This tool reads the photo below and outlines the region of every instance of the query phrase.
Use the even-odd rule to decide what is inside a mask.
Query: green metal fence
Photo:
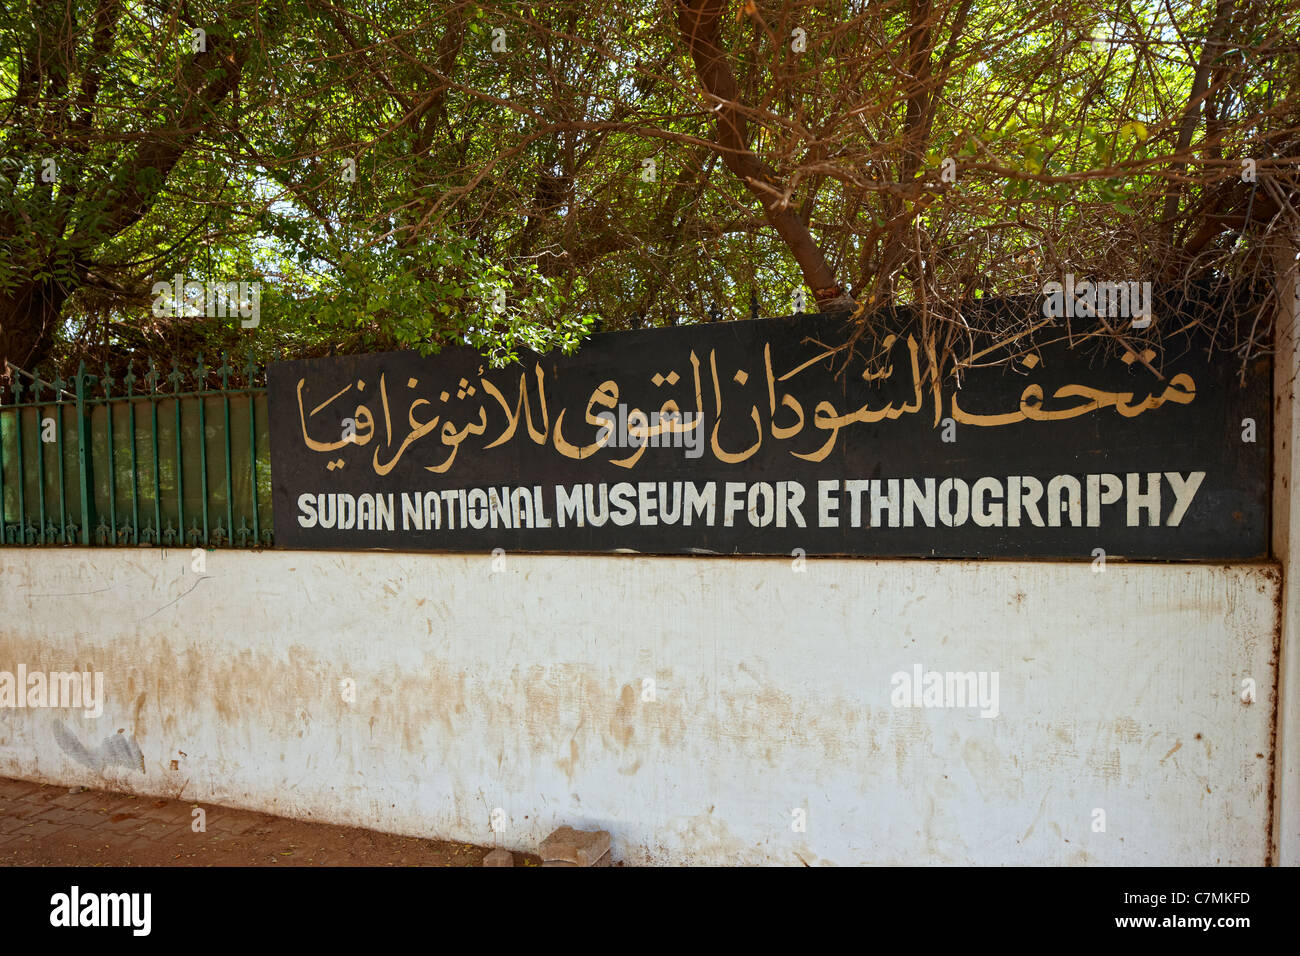
[[[0,511],[4,545],[46,545],[63,544],[180,547],[261,547],[273,544],[265,374],[251,356],[241,369],[231,367],[224,352],[218,368],[207,369],[200,352],[197,367],[185,373],[174,360],[169,374],[162,375],[151,359],[144,375],[137,377],[131,362],[119,383],[106,367],[102,375],[89,374],[83,362],[71,382],[59,377],[48,380],[10,365],[12,402],[0,405]]]

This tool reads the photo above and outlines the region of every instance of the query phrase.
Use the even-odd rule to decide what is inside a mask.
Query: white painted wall
[[[1274,859],[1283,866],[1300,866],[1300,509],[1296,502],[1295,484],[1300,478],[1300,403],[1297,398],[1300,380],[1300,230],[1279,238],[1274,248],[1278,313],[1275,324],[1274,374],[1272,544],[1283,574],[1278,730],[1276,740],[1277,769],[1275,774]]]
[[[490,556],[207,552],[206,577],[193,573],[189,551],[0,548],[0,670],[103,670],[108,703],[98,721],[66,710],[0,710],[0,774],[70,784],[103,785],[315,819],[532,850],[558,824],[610,829],[616,858],[634,862],[902,864],[1260,864],[1268,858],[1272,720],[1279,590],[1275,566],[1126,565],[966,562],[808,560],[799,574],[788,559],[511,556],[495,574]],[[891,675],[920,663],[927,669],[999,672],[1000,716],[985,720],[971,710],[891,707]],[[145,769],[104,766],[111,735],[136,740]],[[1255,704],[1239,699],[1242,678],[1257,681]],[[340,679],[356,680],[356,703],[341,700]],[[807,832],[792,831],[792,808],[807,811]],[[498,840],[489,827],[494,807],[507,815]],[[656,680],[656,701],[642,701],[642,679]],[[1106,832],[1093,832],[1094,808],[1106,811]]]

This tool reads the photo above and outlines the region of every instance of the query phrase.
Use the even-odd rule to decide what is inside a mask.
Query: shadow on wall
[[[110,767],[118,767],[145,772],[143,755],[133,735],[125,736],[123,732],[105,738],[99,746],[92,750],[67,728],[61,720],[55,720],[54,725],[54,738],[63,752],[79,763],[101,774]]]

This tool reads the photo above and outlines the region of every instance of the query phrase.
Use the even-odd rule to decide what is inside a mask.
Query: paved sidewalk
[[[0,866],[84,865],[89,866],[339,866],[478,866],[490,848],[392,835],[364,829],[306,822],[207,804],[88,790],[71,793],[68,788],[0,778]],[[538,857],[515,853],[515,866],[540,865]],[[204,810],[206,832],[194,832],[195,808]]]

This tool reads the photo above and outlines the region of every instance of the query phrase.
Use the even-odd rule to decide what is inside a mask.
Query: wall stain
[[[80,741],[78,736],[68,729],[61,720],[56,719],[53,724],[53,736],[61,750],[75,761],[101,774],[109,768],[118,766],[145,773],[144,757],[134,735],[117,734],[105,738],[101,744],[92,750]]]

